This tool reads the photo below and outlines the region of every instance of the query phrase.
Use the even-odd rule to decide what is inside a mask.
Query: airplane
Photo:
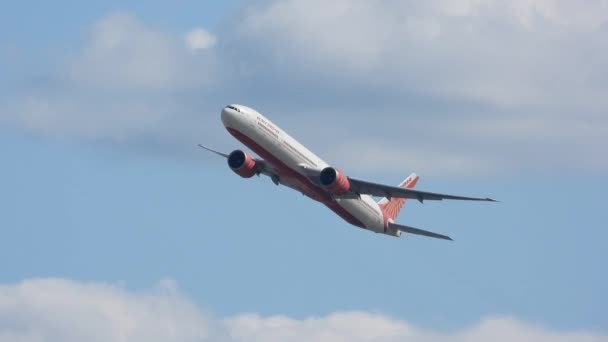
[[[453,240],[448,236],[396,223],[394,222],[407,199],[413,199],[422,203],[426,200],[460,200],[498,202],[494,199],[458,196],[414,190],[419,178],[414,172],[397,186],[384,185],[350,177],[321,159],[264,116],[253,109],[243,105],[231,104],[221,110],[221,120],[230,134],[262,158],[255,158],[246,152],[238,149],[227,154],[200,144],[197,146],[225,158],[230,169],[242,178],[250,178],[261,174],[269,177],[277,185],[283,185],[297,191],[314,200],[322,203],[350,224],[377,233],[400,237],[402,232],[447,240]],[[383,198],[376,202],[371,196]]]

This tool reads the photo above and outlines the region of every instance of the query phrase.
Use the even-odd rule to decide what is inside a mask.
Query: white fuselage
[[[379,233],[384,232],[385,224],[383,212],[375,201],[369,195],[362,195],[358,198],[338,198],[333,196],[324,189],[310,180],[305,173],[305,168],[321,170],[329,165],[265,117],[253,109],[240,105],[230,105],[223,109],[221,116],[222,122],[229,132],[263,158],[274,168],[279,177],[277,181],[310,197],[324,204],[350,223]]]

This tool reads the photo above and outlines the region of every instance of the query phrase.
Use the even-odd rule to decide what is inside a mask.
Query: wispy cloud
[[[6,101],[11,104],[5,111],[6,115],[1,122],[18,126],[40,134],[56,137],[119,142],[131,141],[143,138],[177,143],[193,123],[200,124],[198,109],[191,101],[180,102],[180,97],[186,97],[193,92],[202,93],[209,84],[218,85],[213,52],[208,50],[214,43],[216,37],[202,29],[196,29],[183,36],[169,34],[147,26],[136,17],[123,13],[115,13],[103,18],[93,25],[86,36],[82,47],[74,56],[66,59],[57,72],[52,72],[46,81],[26,88]]]
[[[204,312],[187,298],[180,294],[174,281],[168,279],[161,281],[157,287],[151,290],[134,292],[117,285],[102,283],[86,283],[65,279],[44,278],[26,280],[16,284],[0,284],[0,341],[12,342],[49,341],[164,341],[168,340],[191,341],[333,341],[489,341],[608,341],[608,336],[598,333],[579,331],[556,331],[508,317],[500,316],[485,318],[475,325],[452,332],[443,332],[420,329],[407,322],[380,314],[361,311],[337,312],[325,316],[296,319],[281,315],[264,317],[254,313],[245,313],[226,318],[216,318]]]

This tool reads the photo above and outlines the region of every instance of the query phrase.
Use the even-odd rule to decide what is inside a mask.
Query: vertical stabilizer
[[[387,198],[383,198],[377,203],[389,219],[395,220],[405,203],[406,199],[404,198],[391,198],[390,200]],[[399,184],[399,187],[406,188],[414,188],[419,178],[415,173],[411,173],[405,180]]]

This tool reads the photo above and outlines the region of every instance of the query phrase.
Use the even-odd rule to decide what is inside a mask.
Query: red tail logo
[[[405,203],[406,199],[402,198],[393,198],[389,201],[387,198],[383,198],[378,204],[383,212],[386,220],[395,220],[399,214]],[[415,173],[413,173],[403,181],[399,186],[403,188],[414,188],[419,178]]]

